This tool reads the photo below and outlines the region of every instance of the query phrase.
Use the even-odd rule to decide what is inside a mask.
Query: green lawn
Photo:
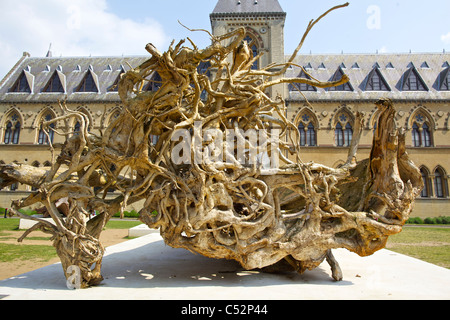
[[[106,224],[106,228],[104,229],[128,229],[136,226],[142,224],[142,222],[138,220],[111,220]]]
[[[57,256],[55,249],[52,245],[28,245],[8,244],[0,243],[0,262],[9,262],[19,260],[36,260],[42,262],[48,261]]]
[[[450,269],[450,228],[430,227],[404,227],[402,232],[389,238],[387,248],[390,250],[416,258],[425,261]]]
[[[6,231],[17,231],[19,226],[19,219],[0,219],[0,235]]]
[[[18,230],[19,224],[19,219],[0,219],[0,262],[9,262],[17,260],[36,260],[40,262],[45,262],[57,256],[55,249],[49,241],[47,245],[40,245],[26,244],[12,244],[2,243],[2,240],[6,240],[17,239],[23,232]],[[123,220],[119,221],[113,220],[115,221],[109,221],[105,229],[128,229],[137,225],[141,224],[141,222],[136,220]],[[33,233],[31,233],[27,240],[49,240],[50,236],[48,238],[38,237],[33,237]],[[16,235],[7,234],[7,232],[16,231]]]

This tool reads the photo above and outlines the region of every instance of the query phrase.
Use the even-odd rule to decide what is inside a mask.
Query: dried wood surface
[[[0,173],[2,188],[16,181],[38,188],[28,198],[13,202],[12,209],[19,216],[19,209],[39,203],[56,224],[40,220],[35,228],[50,233],[67,277],[71,275],[69,267],[74,265],[80,268],[83,288],[101,282],[101,263],[104,251],[98,237],[108,220],[128,205],[145,199],[139,218],[151,228],[159,228],[162,236],[168,245],[189,250],[213,258],[235,259],[246,269],[288,267],[299,272],[315,268],[326,259],[331,267],[334,280],[342,280],[342,273],[331,252],[333,248],[345,248],[362,256],[369,255],[384,247],[389,236],[400,232],[422,187],[420,172],[407,156],[403,135],[395,127],[393,104],[382,98],[376,105],[381,109],[370,158],[357,164],[355,160],[361,129],[357,124],[347,163],[340,168],[331,168],[315,163],[304,163],[301,159],[298,128],[285,117],[286,105],[280,96],[271,97],[266,94],[268,88],[284,83],[304,82],[317,87],[337,86],[348,81],[346,76],[335,82],[282,78],[286,70],[292,63],[310,29],[324,16],[310,22],[304,37],[290,60],[282,65],[271,65],[259,70],[251,69],[255,60],[245,41],[245,28],[239,28],[221,37],[212,37],[212,45],[204,49],[184,46],[184,39],[161,54],[151,43],[145,47],[152,57],[140,66],[124,74],[119,83],[119,94],[123,104],[121,114],[99,135],[88,131],[89,119],[81,112],[70,110],[64,102],[60,103],[62,116],[42,124],[51,131],[49,124],[75,118],[82,124],[78,133],[66,131],[66,141],[59,155],[54,154],[52,168],[37,168],[19,164],[3,165]],[[240,132],[255,130],[270,141],[275,129],[279,129],[278,145],[267,143],[267,155],[279,157],[279,165],[269,174],[263,170],[262,163],[250,163],[251,153],[257,148],[251,140],[239,136]],[[217,151],[216,136],[207,136],[208,129],[218,132],[234,131],[247,151],[238,155],[238,146],[225,144],[222,150],[228,161],[195,161],[198,154]],[[178,132],[190,132],[189,153],[181,155],[187,164],[175,161],[173,154],[179,144]],[[141,90],[156,71],[162,80],[159,91],[151,92]],[[199,64],[208,62],[211,75],[198,72]],[[106,197],[111,188],[120,194],[114,198]],[[93,220],[87,217],[95,210],[99,213]],[[160,137],[156,144],[151,143],[151,135]]]

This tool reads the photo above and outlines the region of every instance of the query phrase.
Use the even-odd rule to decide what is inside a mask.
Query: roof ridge
[[[275,13],[281,13],[285,14],[278,0],[218,0],[218,1],[211,15],[232,14],[242,14]]]
[[[15,72],[23,62],[24,61],[28,58],[30,58],[30,53],[26,52],[23,52],[23,55],[17,62],[10,70],[0,82],[0,89],[4,85]]]

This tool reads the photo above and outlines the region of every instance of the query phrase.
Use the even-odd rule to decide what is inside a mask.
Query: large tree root
[[[100,268],[104,250],[99,241],[101,230],[113,215],[136,201],[145,200],[139,219],[152,228],[158,228],[167,245],[189,250],[213,258],[235,259],[246,269],[277,267],[283,264],[299,272],[315,268],[326,259],[330,265],[334,280],[342,280],[342,273],[331,252],[334,248],[345,248],[362,256],[369,255],[384,247],[389,236],[400,232],[422,187],[420,172],[409,159],[405,151],[404,138],[395,127],[393,106],[389,100],[381,100],[376,104],[381,110],[370,159],[358,163],[354,162],[361,129],[357,124],[347,163],[338,169],[300,161],[299,131],[285,116],[286,103],[279,97],[269,98],[265,89],[278,84],[304,81],[316,87],[336,86],[348,81],[347,76],[333,83],[300,78],[288,79],[280,77],[292,63],[304,40],[289,61],[280,67],[281,71],[273,72],[274,64],[258,71],[251,68],[255,60],[245,42],[245,28],[239,28],[229,34],[212,38],[214,44],[203,50],[185,47],[182,40],[163,54],[150,44],[146,48],[153,56],[139,67],[124,74],[119,83],[119,93],[124,106],[120,115],[99,135],[88,132],[89,120],[84,114],[70,109],[61,102],[61,116],[42,124],[47,128],[53,123],[75,118],[81,125],[78,135],[66,130],[66,142],[50,168],[35,168],[25,165],[2,165],[0,175],[2,187],[17,181],[30,185],[38,190],[26,198],[13,203],[13,211],[19,215],[18,209],[40,203],[55,224],[40,220],[38,228],[53,235],[53,243],[61,259],[66,277],[71,278],[74,265],[81,273],[80,288],[101,282]],[[157,72],[163,83],[157,92],[142,92],[143,85]],[[215,72],[210,76],[199,72],[201,64]],[[111,199],[107,195],[112,188],[121,195]],[[100,214],[93,219],[87,219],[94,209]],[[225,62],[229,55],[233,55],[232,64]],[[310,23],[306,35],[318,20]],[[65,202],[64,210],[56,203]],[[160,138],[153,144],[155,135]]]

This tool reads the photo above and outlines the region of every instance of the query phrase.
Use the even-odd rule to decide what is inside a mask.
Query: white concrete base
[[[26,230],[38,223],[38,221],[27,219],[20,219],[19,226],[19,230]],[[51,218],[41,218],[43,217],[39,215],[35,215],[35,217],[36,217],[49,222],[53,224],[55,224],[53,219]]]
[[[143,224],[141,224],[128,230],[128,237],[132,238],[144,236],[153,233],[159,233],[159,231],[154,229],[150,229],[147,225]]]
[[[301,275],[293,273],[271,274],[244,270],[234,261],[211,259],[180,249],[174,249],[165,245],[159,234],[153,233],[106,248],[106,255],[103,260],[102,273],[105,279],[100,286],[82,290],[71,290],[67,288],[61,264],[56,264],[5,280],[0,281],[0,298],[15,300],[78,300],[82,299],[93,300],[230,300],[290,300],[313,299],[361,300],[366,299],[450,299],[450,270],[412,258],[386,250],[381,250],[369,257],[362,258],[344,249],[333,250],[334,255],[339,262],[344,275],[344,281],[334,282],[331,277],[331,270],[326,262],[315,269]]]

